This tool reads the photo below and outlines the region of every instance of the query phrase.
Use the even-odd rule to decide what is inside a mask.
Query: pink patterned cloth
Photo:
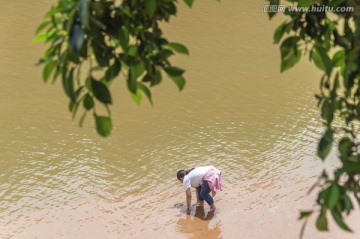
[[[211,191],[213,197],[215,196],[217,191],[220,190],[222,190],[222,178],[221,171],[220,171],[213,166],[210,167],[212,168],[208,170],[202,179],[207,181]]]

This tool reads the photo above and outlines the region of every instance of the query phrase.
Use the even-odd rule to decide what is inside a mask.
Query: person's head
[[[181,181],[182,183],[184,178],[184,177],[194,169],[195,168],[190,168],[192,169],[186,170],[183,169],[178,171],[177,174],[177,179]]]
[[[177,173],[177,179],[181,181],[182,183],[183,181],[184,176],[185,178],[186,172],[183,168],[181,171],[180,169]]]

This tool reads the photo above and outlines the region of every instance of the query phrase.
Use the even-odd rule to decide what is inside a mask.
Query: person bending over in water
[[[181,181],[186,192],[186,198],[187,212],[189,213],[191,210],[191,191],[190,187],[196,188],[197,202],[198,207],[204,207],[204,199],[210,207],[210,212],[214,212],[216,208],[213,198],[215,195],[217,190],[222,190],[222,181],[221,172],[213,166],[206,166],[204,167],[199,167],[193,168],[187,171],[182,169],[177,172],[177,179]],[[212,192],[212,196],[208,193]]]

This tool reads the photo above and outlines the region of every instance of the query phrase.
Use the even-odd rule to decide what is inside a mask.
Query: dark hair
[[[184,169],[178,171],[177,174],[177,179],[180,180],[180,178],[186,177],[184,176],[188,174],[194,169],[196,168],[192,168],[188,170],[184,170]]]

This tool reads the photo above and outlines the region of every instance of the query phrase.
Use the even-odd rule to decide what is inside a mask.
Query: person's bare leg
[[[214,202],[211,206],[210,204],[210,208],[209,212],[214,212],[216,209],[215,203]]]

